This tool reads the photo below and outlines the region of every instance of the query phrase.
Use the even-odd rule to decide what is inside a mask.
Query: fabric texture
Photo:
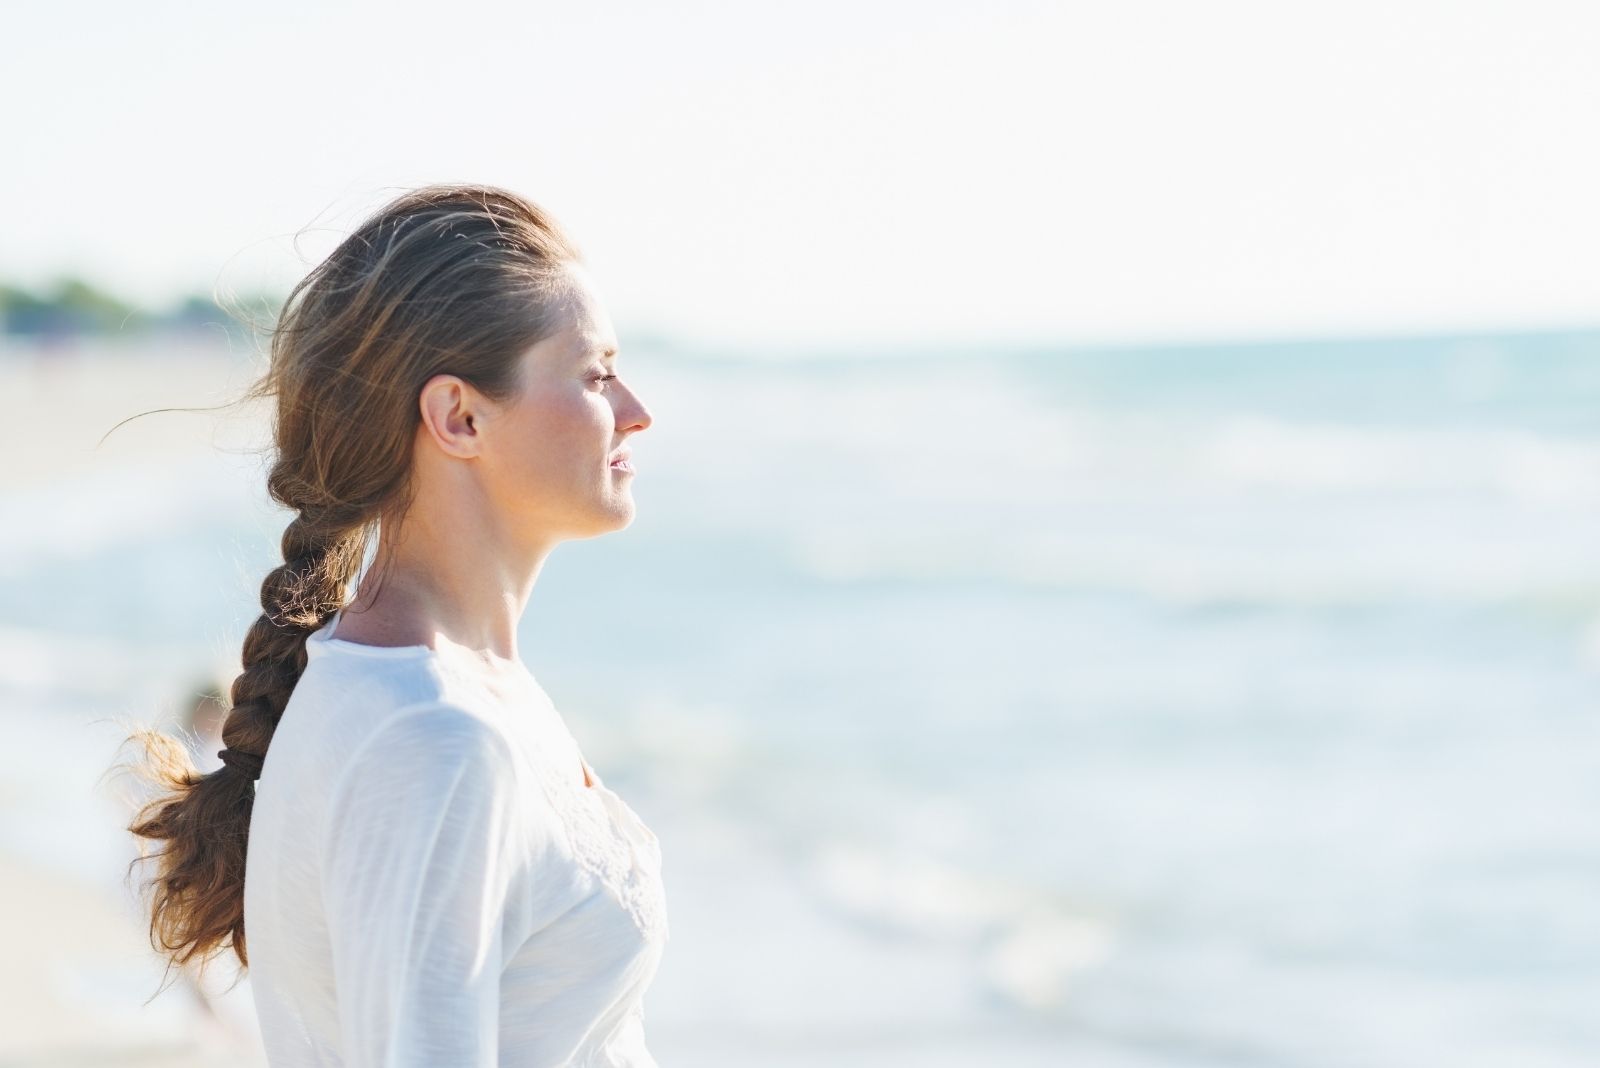
[[[424,646],[376,647],[336,639],[337,615],[307,640],[308,664],[285,709],[258,780],[246,861],[245,920],[251,988],[272,1067],[656,1068],[643,1036],[643,1001],[669,935],[657,837],[584,760],[564,721],[531,673],[490,679],[469,663]]]

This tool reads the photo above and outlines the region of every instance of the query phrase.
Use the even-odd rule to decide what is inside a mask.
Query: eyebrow
[[[598,350],[592,345],[585,345],[580,350],[582,359],[586,360],[597,355],[602,359],[610,359],[614,360],[618,355],[618,349],[614,347],[607,347]]]

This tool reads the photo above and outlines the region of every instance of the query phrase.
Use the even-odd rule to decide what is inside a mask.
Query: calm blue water
[[[717,821],[738,824],[764,860],[682,860],[683,900],[728,865],[755,899],[795,890],[883,972],[863,1016],[882,1025],[859,1043],[837,1030],[809,1056],[791,1007],[741,1033],[746,1056],[792,1053],[795,1063],[930,1063],[929,1034],[945,1044],[945,1063],[979,1063],[1026,1035],[1029,1064],[1206,1065],[1578,1065],[1600,1058],[1600,910],[1600,356],[1600,335],[1527,336],[1112,352],[841,353],[778,363],[735,353],[632,352],[622,366],[657,418],[635,441],[637,521],[624,533],[561,547],[541,578],[522,631],[524,654],[614,787],[631,797],[667,843]],[[64,547],[46,531],[13,536],[0,621],[56,639],[89,633],[137,657],[155,650],[233,657],[284,520],[264,504],[250,460],[229,458],[183,471],[118,472],[95,491],[99,536]],[[688,965],[676,982],[663,964],[660,1056],[691,1049]],[[783,968],[822,992],[837,963],[796,935]],[[955,978],[923,1009],[904,976],[942,966]],[[88,487],[68,485],[19,503],[45,517]],[[736,961],[744,932],[724,931],[722,952]]]

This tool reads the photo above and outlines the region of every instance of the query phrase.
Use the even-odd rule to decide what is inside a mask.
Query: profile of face
[[[635,515],[632,465],[614,462],[631,451],[629,437],[651,425],[652,415],[619,373],[617,336],[588,274],[580,265],[569,265],[567,295],[559,307],[560,329],[520,355],[519,390],[502,405],[473,393],[469,418],[461,419],[459,391],[451,390],[456,402],[442,396],[437,412],[441,423],[467,432],[455,440],[472,459],[477,489],[513,538],[542,542],[591,537],[627,527]]]

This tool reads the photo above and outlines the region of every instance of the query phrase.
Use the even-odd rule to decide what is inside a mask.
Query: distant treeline
[[[197,294],[184,296],[165,309],[149,309],[120,298],[77,277],[65,277],[41,292],[0,283],[0,335],[42,339],[62,338],[77,335],[138,334],[168,331],[220,331],[235,333],[270,327],[286,295],[265,292],[229,295],[222,306],[210,296]]]

